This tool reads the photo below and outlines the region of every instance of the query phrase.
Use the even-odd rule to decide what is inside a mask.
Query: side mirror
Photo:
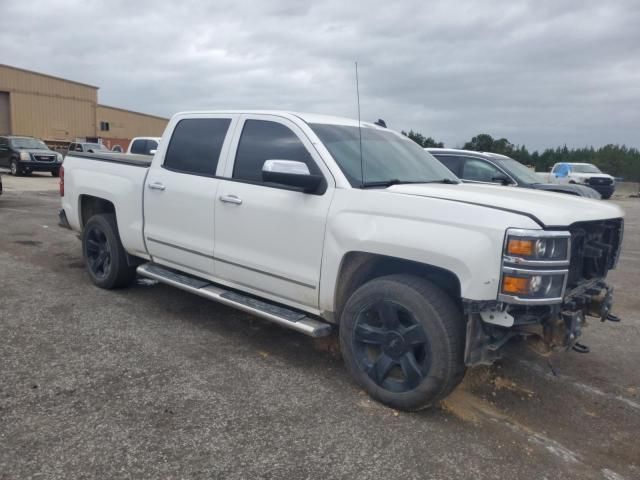
[[[151,155],[155,155],[157,151],[156,149],[151,149],[153,150],[149,150],[149,154]]]
[[[498,174],[492,178],[493,183],[494,182],[500,183],[503,185],[508,185],[512,184],[512,182],[510,178],[503,174]]]
[[[317,191],[323,181],[322,175],[312,175],[309,170],[308,166],[303,162],[288,160],[271,159],[264,162],[262,170],[262,175],[263,181],[270,183],[275,183],[298,188],[307,193],[313,193]]]

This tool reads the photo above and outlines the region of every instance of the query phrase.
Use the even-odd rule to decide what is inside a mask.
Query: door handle
[[[148,188],[154,190],[158,190],[163,191],[167,188],[161,183],[157,182],[153,183],[148,184]]]
[[[242,204],[242,200],[238,197],[235,195],[223,195],[219,197],[220,201],[233,204],[240,205]]]

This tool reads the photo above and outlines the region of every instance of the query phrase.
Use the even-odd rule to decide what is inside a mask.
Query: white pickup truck
[[[463,378],[466,366],[491,363],[510,339],[523,336],[548,349],[576,347],[587,315],[617,321],[611,313],[612,291],[604,279],[619,257],[623,228],[623,213],[616,205],[540,191],[461,183],[448,169],[408,138],[376,125],[338,117],[272,111],[179,113],[171,119],[154,158],[133,155],[69,154],[63,164],[61,224],[81,233],[83,254],[90,279],[101,288],[125,287],[138,274],[251,313],[311,336],[323,336],[338,328],[342,354],[350,374],[373,398],[396,408],[416,411],[448,395]]]
[[[577,184],[587,186],[597,191],[601,195],[603,199],[609,199],[613,194],[615,190],[615,181],[612,176],[604,173],[594,165],[587,163],[573,163],[562,162],[554,164],[549,173],[538,173],[547,183],[564,184]]]

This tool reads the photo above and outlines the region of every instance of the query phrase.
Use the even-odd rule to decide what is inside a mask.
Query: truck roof
[[[282,116],[294,116],[299,118],[307,123],[315,123],[350,126],[358,126],[358,120],[346,117],[334,116],[321,114],[279,110],[217,110],[215,111],[188,111],[176,113],[176,115],[188,115],[217,114],[260,114]],[[370,122],[361,121],[361,125],[385,130],[384,128]]]

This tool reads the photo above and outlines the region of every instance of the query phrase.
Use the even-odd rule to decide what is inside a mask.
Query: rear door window
[[[184,119],[179,121],[174,130],[169,143],[165,157],[163,167],[173,171],[205,176],[215,176],[218,163],[223,144],[231,121],[229,118],[199,118],[195,119]]]
[[[452,155],[441,155],[439,154],[434,156],[453,173],[458,177],[462,177],[461,166],[463,162],[461,157]]]

